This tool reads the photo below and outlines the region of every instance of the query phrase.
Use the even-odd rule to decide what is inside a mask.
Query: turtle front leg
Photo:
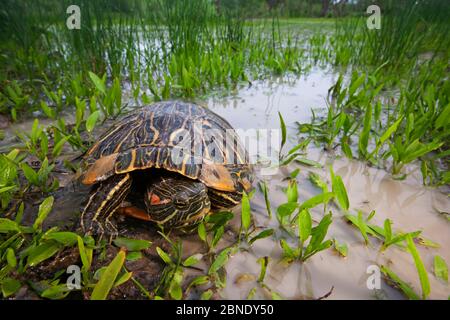
[[[89,198],[81,216],[81,227],[85,233],[102,237],[104,235],[108,235],[112,238],[118,234],[116,226],[112,220],[114,214],[128,194],[131,187],[131,178],[129,174],[115,175],[100,183],[92,190]]]

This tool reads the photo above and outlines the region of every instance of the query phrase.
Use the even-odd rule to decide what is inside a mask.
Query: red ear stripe
[[[150,201],[150,202],[152,205],[156,205],[161,203],[161,199],[159,198],[160,197],[154,194],[151,194]]]
[[[172,200],[169,199],[165,199],[163,200],[162,201],[160,197],[152,193],[150,196],[150,204],[153,205],[167,204],[168,203]]]

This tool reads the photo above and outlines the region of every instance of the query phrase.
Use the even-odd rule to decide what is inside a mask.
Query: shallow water
[[[248,252],[240,252],[231,257],[226,267],[228,274],[227,286],[223,292],[223,298],[236,299],[245,298],[251,289],[257,285],[255,281],[241,281],[258,277],[260,267],[256,260],[260,257],[269,256],[270,261],[265,283],[285,298],[319,298],[334,288],[328,299],[341,299],[402,298],[401,294],[382,281],[381,290],[368,290],[366,283],[368,277],[367,268],[371,265],[386,265],[399,275],[401,279],[411,284],[420,294],[420,283],[414,263],[409,253],[396,247],[391,247],[382,253],[378,252],[380,242],[371,238],[373,246],[366,246],[358,230],[346,222],[337,208],[332,206],[333,220],[327,236],[349,246],[348,256],[344,258],[331,248],[314,256],[304,263],[293,263],[289,265],[281,263],[282,252],[277,240],[265,239],[256,241]],[[373,209],[377,213],[371,222],[382,227],[385,218],[393,220],[393,230],[409,232],[421,230],[424,237],[440,244],[438,249],[418,246],[430,279],[431,287],[430,298],[445,299],[450,295],[450,287],[435,278],[432,273],[433,257],[438,254],[450,263],[450,222],[435,210],[448,211],[450,202],[443,189],[427,188],[422,185],[420,172],[414,164],[408,167],[409,177],[402,181],[395,180],[384,170],[370,167],[363,163],[345,158],[340,158],[314,147],[309,147],[307,157],[323,164],[332,164],[336,173],[342,177],[347,189],[352,213],[362,210],[367,216]],[[315,68],[309,75],[287,82],[281,79],[260,82],[222,99],[211,98],[207,103],[210,108],[227,119],[237,129],[264,128],[279,128],[278,111],[282,113],[288,129],[288,133],[295,142],[296,130],[295,122],[307,122],[311,116],[311,109],[326,109],[326,97],[328,89],[335,79],[333,74]],[[287,201],[282,189],[288,183],[282,179],[298,167],[302,171],[297,178],[299,189],[299,202],[303,201],[321,192],[308,181],[308,171],[317,172],[325,181],[329,181],[328,169],[314,169],[294,164],[272,176],[258,177],[267,181],[270,189],[269,196],[274,214],[279,205]],[[269,220],[261,192],[257,192],[251,202],[255,225],[278,229],[278,223],[275,218]],[[322,206],[312,210],[313,218],[319,221],[323,213]],[[267,291],[259,289],[256,297],[267,298]]]
[[[326,238],[348,244],[348,256],[344,258],[331,248],[314,256],[304,263],[297,262],[286,264],[281,262],[282,254],[278,240],[283,235],[275,218],[269,219],[261,192],[257,191],[251,201],[253,217],[256,226],[278,230],[273,238],[256,241],[249,250],[239,252],[231,256],[227,265],[227,285],[216,298],[245,299],[252,287],[258,287],[255,298],[270,298],[269,292],[256,283],[260,268],[257,259],[266,256],[270,258],[265,284],[284,298],[301,299],[318,298],[333,290],[327,299],[364,299],[381,298],[402,299],[402,294],[382,281],[380,290],[368,290],[366,283],[368,277],[367,268],[372,265],[387,265],[420,293],[420,285],[418,275],[410,254],[396,247],[391,247],[380,254],[378,240],[371,238],[372,245],[366,246],[358,230],[346,222],[338,208],[331,204],[334,219]],[[291,164],[269,176],[258,175],[257,180],[266,180],[270,188],[269,196],[274,216],[278,206],[287,200],[282,188],[288,185],[284,177],[297,168],[302,169],[297,177],[299,189],[299,201],[303,201],[321,192],[308,180],[308,173],[312,171],[320,175],[325,181],[329,181],[328,165],[332,164],[336,173],[342,177],[348,192],[352,214],[361,209],[366,215],[375,209],[376,214],[371,222],[381,226],[386,218],[393,220],[393,231],[410,231],[421,230],[424,237],[440,244],[438,249],[417,245],[429,275],[431,286],[430,298],[445,299],[450,295],[449,286],[436,279],[432,273],[433,257],[438,254],[450,264],[450,222],[435,210],[449,211],[448,190],[423,187],[419,170],[414,164],[408,167],[409,175],[404,181],[395,180],[384,170],[370,167],[361,162],[338,157],[311,145],[306,156],[327,166],[320,169]],[[297,79],[277,78],[265,81],[254,82],[252,86],[243,88],[228,96],[214,95],[202,103],[226,119],[237,129],[279,129],[278,111],[282,113],[287,125],[289,140],[285,150],[296,144],[297,122],[309,122],[312,108],[319,114],[326,108],[327,91],[337,78],[334,74],[315,68],[310,73]],[[145,224],[132,223],[126,226],[126,236],[148,239],[155,242],[150,253],[138,262],[126,264],[148,289],[155,283],[163,267],[153,248],[158,245],[164,248],[164,242],[154,229]],[[73,226],[76,222],[83,199],[87,197],[88,190],[70,182],[70,177],[65,177],[65,190],[56,193],[55,208],[46,220],[46,226]],[[218,247],[222,247],[232,244],[239,228],[239,208],[235,208],[235,218]],[[204,251],[196,235],[182,237],[185,256]],[[6,130],[6,138],[1,145],[9,145],[14,139],[14,129],[31,129],[32,121],[18,124]],[[116,298],[137,298],[141,293],[126,287],[116,294]],[[324,210],[320,206],[310,211],[315,221],[320,220]],[[186,277],[191,277],[200,273],[186,271]],[[207,265],[201,263],[200,268],[207,270]]]

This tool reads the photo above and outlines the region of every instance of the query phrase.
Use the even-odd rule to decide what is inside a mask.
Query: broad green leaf
[[[347,211],[349,208],[349,201],[346,189],[341,177],[335,175],[332,168],[330,168],[331,175],[332,181],[332,191],[334,194],[341,208]]]
[[[349,88],[348,95],[349,97],[353,96],[353,95],[360,86],[364,83],[366,76],[365,74],[361,74],[354,82],[352,82]]]
[[[81,260],[83,265],[83,269],[87,272],[90,268],[92,260],[91,252],[85,247],[83,239],[79,236],[77,238],[78,247],[80,255]]]
[[[176,282],[172,282],[170,287],[169,289],[169,293],[172,299],[177,300],[181,300],[183,297],[183,292],[181,287],[179,283]]]
[[[289,260],[293,260],[297,258],[297,254],[295,250],[291,248],[284,238],[280,240],[280,245],[283,250],[283,256]]]
[[[15,279],[11,278],[6,278],[1,281],[1,288],[4,299],[14,294],[19,290],[21,286],[21,282]]]
[[[309,179],[313,184],[322,189],[323,193],[327,193],[329,192],[327,184],[322,180],[318,174],[311,172],[310,171],[309,178]]]
[[[106,89],[104,81],[95,74],[91,72],[89,72],[89,76],[92,81],[97,89],[97,91],[98,89],[101,93],[106,94]]]
[[[45,235],[45,239],[50,240],[54,240],[66,246],[72,246],[76,244],[77,242],[78,236],[76,233],[70,232],[53,232]]]
[[[56,243],[50,242],[46,242],[42,244],[41,244],[34,248],[30,251],[28,256],[27,263],[30,267],[35,266],[51,257],[57,253],[60,249],[60,248]]]
[[[288,202],[293,203],[297,203],[298,199],[298,194],[297,181],[294,179],[290,179],[286,191],[287,198]]]
[[[41,228],[42,224],[52,209],[54,201],[54,200],[53,196],[49,196],[43,201],[39,207],[38,215],[33,225],[33,228],[37,229]]]
[[[67,137],[63,137],[58,143],[56,143],[53,149],[52,154],[53,157],[56,157],[60,155],[63,147],[65,143],[66,143],[68,139]]]
[[[127,238],[123,237],[117,237],[113,242],[118,248],[124,247],[129,251],[139,251],[147,249],[151,246],[152,242],[146,240],[134,239]]]
[[[48,105],[45,101],[41,101],[40,103],[42,111],[46,114],[46,116],[52,119],[54,119],[56,116],[55,111],[48,106]]]
[[[215,273],[227,263],[229,257],[230,251],[231,253],[231,249],[230,247],[222,250],[217,256],[214,261],[211,265],[208,272],[209,275]]]
[[[405,295],[411,300],[420,300],[419,296],[417,295],[410,285],[405,282],[398,277],[394,272],[387,267],[385,266],[381,266],[381,270],[390,280],[394,282],[396,286],[398,286]]]
[[[290,217],[295,210],[297,209],[298,205],[298,204],[293,202],[290,202],[282,204],[277,208],[277,217],[280,223],[284,225],[286,217]]]
[[[243,229],[246,231],[249,229],[251,222],[251,213],[250,204],[248,196],[246,192],[244,192],[242,196],[241,216],[241,221]]]
[[[16,231],[18,232],[20,230],[18,224],[14,221],[4,218],[0,218],[0,233],[7,233],[12,231]]]
[[[283,118],[280,112],[278,112],[280,123],[281,128],[282,138],[280,149],[280,155],[282,150],[284,145],[285,145],[287,137],[287,132],[285,123]]]
[[[127,255],[126,260],[129,261],[135,261],[141,259],[143,256],[141,252],[139,251],[135,252],[131,252],[127,253]]]
[[[6,252],[6,259],[8,264],[11,268],[15,268],[17,264],[17,261],[14,250],[13,248],[8,248]]]
[[[250,246],[252,244],[257,240],[269,237],[272,235],[273,235],[274,231],[273,229],[268,229],[261,231],[261,232],[252,238],[251,238],[249,242]]]
[[[195,286],[200,286],[206,284],[210,281],[209,276],[204,275],[206,276],[199,276],[193,279],[188,286],[186,291],[189,292],[190,289]]]
[[[210,300],[213,294],[213,291],[210,289],[209,289],[205,291],[201,294],[200,299],[201,300]]]
[[[5,193],[3,192],[7,192],[16,188],[16,186],[10,186],[6,187],[0,188],[0,194]]]
[[[303,165],[310,166],[318,168],[322,168],[323,167],[320,163],[313,160],[308,159],[304,158],[296,158],[295,161],[296,162]]]
[[[205,242],[206,240],[207,234],[205,225],[202,221],[202,223],[200,223],[197,229],[198,233],[200,239]]]
[[[370,136],[371,125],[372,121],[372,105],[368,104],[365,114],[363,125],[363,128],[359,138],[358,149],[360,155],[364,158],[369,158],[367,157],[366,156],[367,152],[367,148]]]
[[[316,247],[317,249],[321,244],[325,237],[327,233],[328,229],[332,222],[332,215],[333,214],[329,213],[322,218],[318,225],[311,230],[311,238],[310,242],[308,246],[309,250],[308,249],[309,252],[316,251]]]
[[[29,165],[24,162],[22,162],[20,166],[26,178],[31,184],[38,185],[39,183],[39,178],[37,172],[32,169]]]
[[[49,288],[43,291],[40,295],[44,298],[56,300],[64,299],[71,291],[71,290],[66,283],[58,285],[52,286]]]
[[[374,154],[378,152],[378,151],[381,147],[390,137],[393,133],[395,133],[403,119],[403,116],[402,116],[387,129],[380,138],[377,142],[376,148],[375,149],[371,154],[369,157],[369,158]]]
[[[121,249],[117,255],[102,274],[101,278],[95,286],[91,296],[91,300],[105,300],[113,286],[120,271],[124,263],[126,256],[126,252]]]
[[[421,285],[422,289],[422,298],[425,300],[430,293],[430,286],[428,277],[427,272],[420,257],[419,253],[410,234],[408,234],[406,238],[406,242],[409,250],[414,260],[415,265],[418,272]]]
[[[189,257],[183,262],[183,266],[187,267],[192,266],[196,264],[203,258],[203,254],[199,253],[197,254],[195,254]]]
[[[304,242],[307,240],[311,233],[312,227],[312,220],[310,214],[308,210],[303,210],[299,213],[298,217],[298,221],[299,235],[301,241]]]
[[[86,129],[88,132],[92,132],[98,119],[100,115],[100,111],[96,111],[90,114],[86,121]]]
[[[114,284],[114,288],[115,287],[119,286],[130,280],[133,274],[132,272],[124,272],[123,274],[118,276]]]
[[[448,268],[446,263],[444,259],[441,257],[437,255],[434,258],[434,273],[436,277],[445,281],[446,282],[448,282]]]
[[[450,123],[450,104],[447,104],[447,105],[444,109],[435,120],[435,128],[437,129],[448,126]]]
[[[334,247],[335,249],[341,256],[346,257],[347,257],[348,253],[348,248],[347,244],[338,242],[338,240],[336,239],[334,239]]]
[[[156,247],[156,250],[158,254],[165,263],[171,265],[173,264],[173,262],[171,258],[164,250],[159,247]]]
[[[329,193],[324,193],[314,196],[306,201],[300,205],[299,210],[310,209],[320,204],[325,204],[329,202],[334,196],[335,195],[331,192],[327,192]]]

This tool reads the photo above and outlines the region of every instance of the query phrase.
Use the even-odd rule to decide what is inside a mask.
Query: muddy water
[[[244,299],[252,288],[258,287],[256,297],[263,298],[268,297],[268,291],[259,287],[254,279],[258,277],[260,267],[256,260],[264,256],[271,257],[265,283],[284,298],[304,299],[321,297],[334,288],[328,299],[368,299],[379,298],[402,299],[402,295],[382,281],[380,290],[368,290],[366,282],[369,276],[367,268],[372,265],[386,265],[420,293],[420,282],[411,254],[400,248],[392,247],[381,253],[379,240],[371,239],[371,245],[366,246],[358,230],[347,223],[337,207],[332,207],[333,221],[328,234],[329,240],[334,238],[348,246],[348,255],[345,259],[332,249],[326,250],[310,258],[307,262],[286,264],[281,262],[282,254],[278,241],[281,233],[277,231],[275,239],[257,240],[249,251],[236,253],[227,264],[228,284],[221,295],[225,298]],[[373,210],[377,211],[371,223],[382,226],[385,218],[393,220],[393,230],[407,232],[421,230],[424,237],[440,244],[440,248],[418,247],[428,273],[431,285],[431,298],[446,299],[450,294],[449,286],[436,279],[432,273],[434,255],[439,255],[450,263],[450,222],[435,210],[446,211],[450,210],[450,203],[445,190],[423,187],[419,169],[413,165],[408,167],[409,177],[402,181],[394,180],[386,170],[372,168],[361,162],[337,157],[312,146],[308,151],[307,157],[326,165],[332,164],[336,173],[342,177],[348,192],[352,213],[360,210],[367,215]],[[261,82],[222,99],[211,98],[207,105],[232,123],[233,127],[242,129],[261,128],[279,128],[278,111],[282,113],[288,127],[288,133],[291,137],[291,145],[295,142],[296,130],[295,121],[306,122],[311,118],[311,109],[326,109],[326,94],[334,79],[333,75],[317,69],[294,82],[280,79]],[[288,183],[282,179],[298,167],[301,171],[297,178],[299,187],[299,201],[303,201],[321,192],[308,181],[308,172],[313,171],[320,175],[325,181],[329,181],[328,169],[315,169],[293,164],[271,176],[259,176],[258,180],[267,180],[270,190],[269,195],[273,213],[280,204],[287,202],[283,189]],[[262,193],[257,192],[252,200],[252,210],[256,225],[278,229],[278,221],[268,218]],[[323,207],[312,209],[313,219],[319,221],[323,215]]]

